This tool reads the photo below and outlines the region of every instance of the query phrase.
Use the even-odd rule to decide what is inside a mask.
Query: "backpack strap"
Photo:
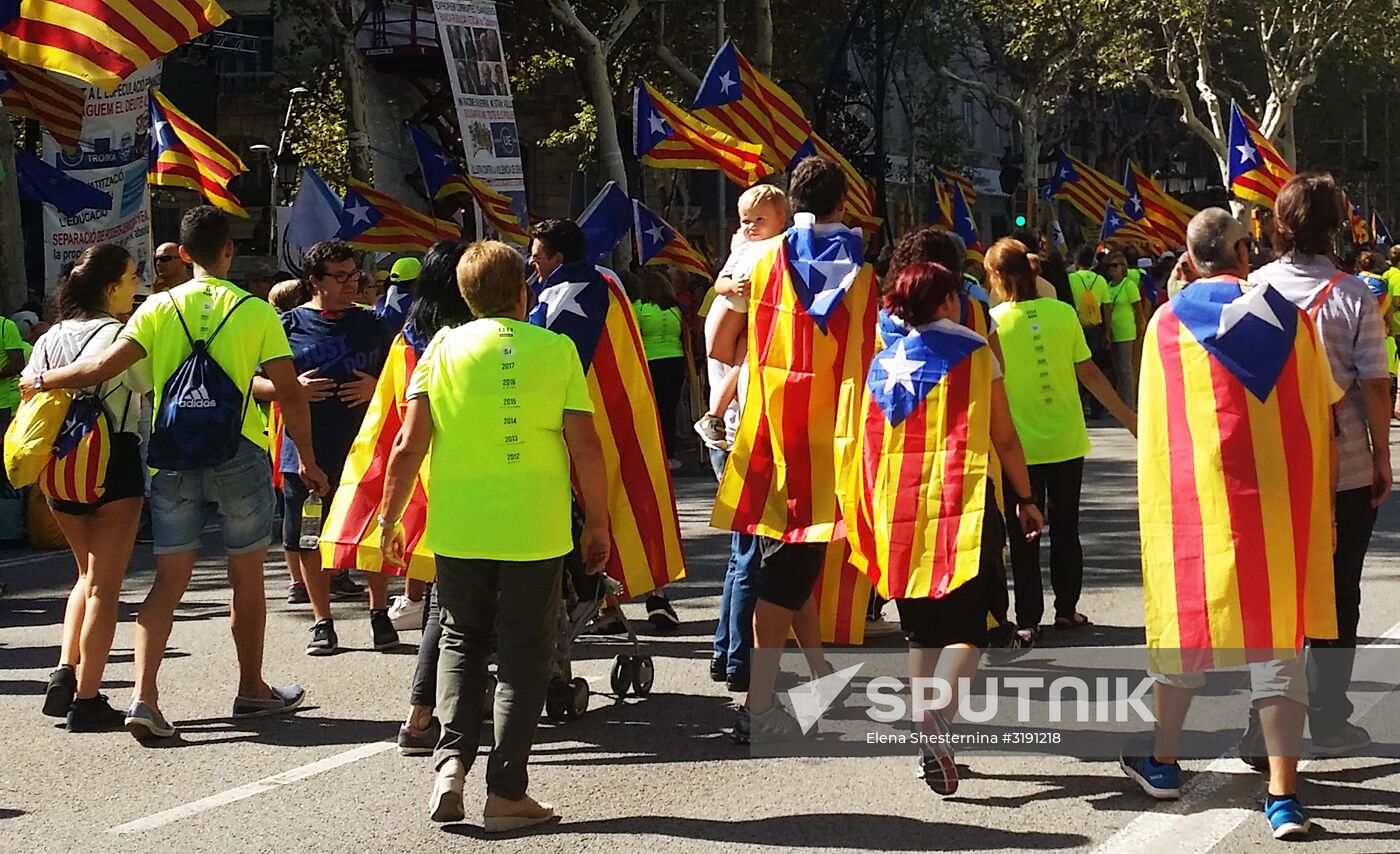
[[[1326,285],[1321,289],[1308,308],[1306,312],[1310,320],[1315,322],[1321,309],[1337,284],[1347,274],[1343,271],[1338,273],[1328,281]]]

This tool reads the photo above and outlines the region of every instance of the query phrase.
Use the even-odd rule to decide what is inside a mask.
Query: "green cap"
[[[389,276],[389,282],[400,282],[417,280],[421,270],[421,263],[417,258],[406,257],[398,260],[393,264]]]

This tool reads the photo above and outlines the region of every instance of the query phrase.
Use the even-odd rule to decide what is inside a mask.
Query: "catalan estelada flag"
[[[86,394],[74,398],[56,437],[52,457],[40,474],[37,484],[45,495],[53,499],[88,504],[96,503],[105,492],[105,478],[111,450],[111,431],[102,401],[96,395]]]
[[[853,562],[867,574],[882,598],[941,598],[978,574],[990,454],[990,407],[993,358],[986,339],[949,320],[912,329],[873,359],[867,381],[850,484],[842,493]]]
[[[822,570],[814,586],[812,595],[818,603],[822,642],[826,644],[857,645],[863,643],[866,624],[866,614],[872,587],[867,575],[852,564],[850,544],[845,540],[831,542],[828,546]]]
[[[1050,178],[1050,197],[1068,201],[1083,215],[1096,223],[1102,223],[1106,206],[1111,202],[1117,207],[1125,202],[1127,195],[1126,189],[1122,185],[1080,160],[1061,151],[1056,158],[1056,170]]]
[[[1180,656],[1180,669],[1199,670],[1276,657],[1273,651],[1301,649],[1304,637],[1326,639],[1338,636],[1333,585],[1331,492],[1329,460],[1333,421],[1330,408],[1340,397],[1312,323],[1299,309],[1268,285],[1243,290],[1236,279],[1195,281],[1155,314],[1145,335],[1139,399],[1138,480],[1147,646],[1158,663]]]
[[[860,234],[839,224],[815,224],[811,214],[798,213],[791,228],[752,267],[747,336],[748,384],[739,428],[716,498],[711,521],[714,527],[794,542],[822,542],[842,539],[846,533],[836,495],[839,468],[837,453],[848,443],[836,439],[854,434],[851,422],[876,345],[877,299],[872,266],[865,264]]]
[[[634,314],[620,283],[606,277],[589,262],[561,264],[538,288],[539,302],[530,315],[530,322],[571,338],[579,353],[595,410],[593,418],[601,443],[607,478],[612,547],[606,572],[623,585],[622,598],[638,597],[686,575],[673,487],[651,380]]]
[[[691,106],[697,118],[737,138],[762,144],[764,158],[773,167],[783,170],[812,132],[812,126],[796,101],[770,78],[757,69],[728,39],[714,56]]]
[[[162,92],[152,88],[150,96],[150,114],[151,130],[148,181],[150,185],[189,189],[202,194],[209,203],[230,214],[247,218],[248,213],[226,186],[233,177],[246,171],[243,161],[229,148],[176,108]]]
[[[1110,201],[1105,208],[1098,242],[1099,246],[1128,245],[1142,249],[1153,247],[1157,243],[1149,233],[1150,226],[1147,222],[1135,223],[1126,216]]]
[[[718,170],[738,185],[747,188],[772,171],[764,159],[763,146],[748,140],[741,140],[707,124],[670,101],[643,80],[639,78],[634,95],[634,145],[636,154],[644,164],[657,168]]]
[[[658,215],[638,201],[632,200],[635,231],[639,250],[638,259],[642,266],[666,266],[702,276],[709,276],[708,267],[703,256],[689,244],[684,237]]]
[[[510,198],[497,191],[480,179],[468,177],[466,181],[466,186],[486,221],[497,234],[501,240],[523,246],[528,245],[530,238],[514,209]]]
[[[976,205],[977,195],[972,183],[967,177],[958,173],[935,167],[932,173],[932,177],[936,188],[940,190],[946,200],[945,204],[951,204],[952,190],[955,186],[960,189],[968,205]]]
[[[1286,161],[1253,120],[1241,110],[1237,103],[1232,102],[1227,152],[1229,159],[1230,188],[1237,198],[1272,208],[1283,185],[1295,173]]]
[[[324,568],[351,568],[403,576],[405,570],[385,563],[379,545],[381,531],[376,517],[383,497],[390,451],[405,417],[407,385],[420,353],[401,333],[391,347],[375,391],[348,456],[321,535],[320,548]],[[428,461],[426,457],[402,518],[407,539],[408,577],[431,582],[435,576],[434,556],[421,540],[426,527],[428,503]]]
[[[1351,200],[1349,194],[1343,193],[1347,210],[1352,242],[1358,245],[1369,243],[1371,239],[1370,232],[1366,220],[1362,215],[1360,207]]]
[[[1378,211],[1373,211],[1371,219],[1371,233],[1375,242],[1381,244],[1394,245],[1390,234]]]
[[[0,63],[0,94],[7,109],[12,116],[36,120],[65,150],[78,149],[84,117],[86,94],[83,89],[61,82],[42,70],[17,63],[12,64]]]
[[[461,231],[455,224],[411,209],[387,194],[372,188],[362,182],[351,179],[342,204],[340,238],[356,248],[385,252],[425,252],[436,242],[444,240],[460,240]]]
[[[459,193],[469,193],[466,171],[458,160],[430,137],[424,129],[408,123],[409,134],[415,148],[428,197],[435,200]]]
[[[9,0],[0,3],[0,54],[16,62],[60,72],[111,93],[130,73],[229,20],[226,12],[213,0]]]
[[[970,207],[959,186],[954,185],[951,190],[951,209],[952,230],[961,239],[964,244],[968,258],[979,262],[983,260],[984,249],[975,218],[971,214]],[[951,271],[957,273],[962,271]]]
[[[1174,198],[1161,189],[1152,178],[1130,161],[1125,175],[1124,186],[1128,194],[1123,203],[1123,211],[1136,220],[1141,218],[1135,213],[1139,208],[1151,226],[1154,234],[1164,247],[1178,247],[1185,246],[1186,227],[1198,211]]]

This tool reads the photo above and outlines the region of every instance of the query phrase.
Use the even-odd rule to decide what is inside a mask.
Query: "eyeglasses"
[[[175,260],[177,256],[169,255],[160,255],[155,258],[156,263],[162,263],[170,261]]]
[[[332,279],[338,284],[343,285],[360,275],[359,270],[352,270],[338,273],[328,272],[317,277],[323,279]]]

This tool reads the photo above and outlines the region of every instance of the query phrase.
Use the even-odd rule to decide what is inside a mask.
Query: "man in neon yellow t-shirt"
[[[409,383],[407,413],[390,459],[380,512],[381,548],[387,564],[403,565],[407,549],[402,517],[430,445],[427,543],[436,556],[438,600],[442,615],[437,712],[442,722],[428,815],[437,823],[464,819],[464,778],[477,753],[489,657],[494,650],[498,663],[494,744],[487,764],[484,827],[490,833],[551,821],[554,809],[529,797],[526,767],[550,680],[565,555],[571,551],[570,463],[585,516],[580,545],[586,570],[594,574],[606,564],[611,550],[606,474],[601,445],[592,421],[593,403],[573,340],[526,322],[527,295],[522,257],[504,243],[485,241],[469,245],[458,264],[459,289],[478,320],[439,332],[421,357]]]
[[[300,685],[271,688],[262,676],[265,617],[264,562],[271,531],[273,501],[265,422],[245,395],[240,445],[232,458],[206,468],[156,471],[150,485],[157,572],[139,613],[134,701],[125,718],[126,728],[139,739],[171,737],[176,731],[158,709],[156,679],[177,607],[190,581],[205,522],[219,520],[228,561],[228,577],[233,590],[232,625],[240,672],[233,717],[263,716],[296,709],[305,697]],[[194,267],[195,279],[145,301],[115,342],[101,354],[24,380],[28,390],[89,387],[107,381],[142,361],[149,366],[159,412],[163,387],[192,352],[190,340],[207,341],[210,356],[238,387],[250,390],[259,367],[274,386],[287,430],[300,447],[311,448],[308,402],[295,374],[288,343],[274,309],[225,281],[234,253],[227,216],[211,206],[188,210],[180,223],[180,256]],[[312,494],[324,494],[327,480],[311,454],[302,456],[300,473]]]

